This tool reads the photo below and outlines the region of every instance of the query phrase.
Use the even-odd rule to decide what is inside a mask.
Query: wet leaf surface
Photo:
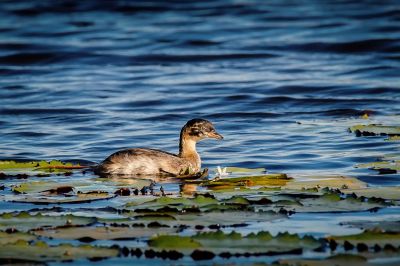
[[[27,231],[33,229],[48,227],[66,226],[81,225],[86,225],[94,223],[96,220],[95,218],[87,217],[81,217],[73,215],[62,215],[58,216],[42,215],[41,213],[31,214],[27,212],[21,212],[17,213],[4,213],[0,215],[0,230],[4,230],[8,228],[16,229],[19,231]]]
[[[216,232],[211,232],[199,233],[191,237],[167,236],[169,235],[160,236],[152,238],[149,242],[149,246],[160,249],[169,249],[171,243],[174,243],[172,248],[179,250],[188,250],[198,248],[202,250],[209,250],[217,253],[222,252],[228,252],[233,254],[238,253],[253,252],[251,253],[272,252],[288,252],[297,249],[314,249],[320,247],[322,242],[309,236],[300,237],[297,235],[292,235],[287,233],[283,233],[273,236],[268,233],[262,231],[256,234],[253,233],[245,236],[243,236],[239,233],[234,232],[226,234],[221,231]]]
[[[388,244],[392,245],[396,247],[400,246],[400,232],[386,232],[378,229],[376,230],[366,230],[359,234],[350,235],[342,236],[332,236],[328,239],[332,239],[341,244],[345,244],[346,241],[354,245],[359,244],[365,244],[369,246],[378,245],[383,246]]]
[[[158,179],[154,181],[120,176],[107,178],[78,173],[79,169],[73,169],[73,177],[52,173],[41,176],[30,173],[22,178],[13,177],[5,179],[4,194],[0,196],[8,204],[26,204],[28,211],[0,213],[0,243],[2,252],[0,259],[10,260],[51,261],[72,260],[80,258],[113,257],[121,253],[127,256],[141,254],[147,259],[158,258],[180,259],[185,256],[193,260],[213,260],[217,258],[273,256],[302,256],[303,252],[323,252],[323,243],[335,243],[343,250],[352,245],[354,251],[363,250],[365,244],[371,249],[375,244],[363,241],[359,243],[354,239],[330,238],[284,233],[280,229],[276,236],[264,231],[274,224],[288,223],[299,214],[325,213],[329,214],[342,213],[369,213],[397,205],[399,191],[397,187],[369,187],[363,182],[353,177],[328,175],[291,177],[284,174],[267,174],[264,169],[255,169],[228,167],[226,171],[227,175],[215,178],[186,178],[180,181],[175,178]],[[347,224],[343,222],[337,225],[356,230],[374,228],[387,231],[378,231],[369,239],[375,239],[382,249],[397,245],[396,240],[384,238],[390,228],[397,225],[395,221],[384,223],[379,219],[375,224]],[[163,190],[171,184],[180,184],[181,193]],[[86,243],[89,247],[58,244],[69,240],[75,243]],[[34,252],[34,256],[12,257],[25,249],[27,253]],[[17,175],[11,171],[5,170],[5,175]],[[123,242],[127,247],[113,248]],[[43,256],[45,247],[51,251]],[[44,206],[57,203],[58,207]],[[31,204],[39,204],[34,210]],[[98,249],[97,244],[106,245]],[[84,253],[85,248],[91,249]],[[240,233],[230,233],[234,230]],[[16,172],[21,175],[25,172]]]
[[[67,244],[53,245],[49,245],[42,241],[30,242],[23,240],[19,240],[16,242],[1,245],[0,254],[0,259],[14,259],[36,261],[72,260],[85,258],[92,259],[96,259],[114,257],[119,254],[119,250],[114,248],[100,247],[89,245],[74,246]]]
[[[100,227],[72,227],[60,228],[45,230],[38,230],[34,232],[35,235],[48,237],[60,239],[74,239],[79,240],[83,242],[91,242],[95,240],[123,240],[141,238],[149,238],[155,235],[160,234],[167,234],[176,233],[177,229],[166,227],[146,227],[138,226],[134,227],[126,226],[102,226]]]
[[[369,125],[356,125],[349,128],[350,132],[352,132],[356,134],[356,136],[373,136],[380,135],[399,136],[400,134],[400,127],[396,126],[388,126],[377,124],[371,124]]]

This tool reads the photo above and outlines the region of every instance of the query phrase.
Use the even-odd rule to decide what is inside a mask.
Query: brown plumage
[[[150,175],[163,176],[177,176],[190,173],[194,174],[199,172],[201,168],[201,160],[196,150],[196,143],[206,138],[223,139],[222,135],[216,132],[212,123],[203,119],[192,119],[185,124],[181,131],[180,135],[179,154],[175,154],[153,149],[138,148],[122,150],[111,155],[95,168],[95,173],[102,175],[123,175],[146,176]]]

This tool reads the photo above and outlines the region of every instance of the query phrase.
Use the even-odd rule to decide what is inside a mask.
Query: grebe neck
[[[199,170],[201,166],[201,160],[196,150],[196,141],[182,133],[181,134],[179,148],[179,157],[188,160],[193,167],[197,170]]]

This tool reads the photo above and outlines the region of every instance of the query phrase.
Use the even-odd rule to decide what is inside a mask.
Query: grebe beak
[[[215,131],[214,132],[210,132],[208,135],[209,138],[213,138],[215,139],[222,140],[223,138],[223,136]]]

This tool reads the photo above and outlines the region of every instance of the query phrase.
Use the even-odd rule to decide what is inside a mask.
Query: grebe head
[[[181,137],[186,136],[184,137],[190,138],[196,141],[198,141],[202,140],[206,138],[212,138],[220,140],[224,137],[216,131],[212,123],[207,120],[203,119],[193,119],[189,121],[188,121],[182,129],[181,133]]]

